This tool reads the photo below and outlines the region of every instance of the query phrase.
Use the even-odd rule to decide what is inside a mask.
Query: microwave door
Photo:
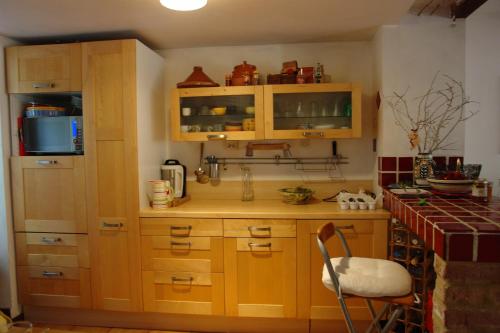
[[[40,117],[36,118],[25,118],[23,127],[25,147],[27,152],[50,153],[58,153],[71,152],[72,148],[71,140],[72,136],[71,129],[69,125],[69,117]]]

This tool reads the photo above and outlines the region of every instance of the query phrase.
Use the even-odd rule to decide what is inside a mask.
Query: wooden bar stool
[[[411,290],[411,276],[404,267],[392,261],[380,259],[353,257],[342,232],[330,222],[319,228],[317,232],[317,240],[324,262],[322,281],[325,287],[335,292],[341,307],[347,327],[350,333],[356,333],[355,329],[345,302],[345,298],[363,298],[367,304],[372,320],[366,332],[370,332],[375,328],[378,332],[385,333],[390,330],[403,311],[405,306],[410,306],[415,303]],[[340,238],[345,253],[344,257],[331,258],[325,245],[326,241],[335,235]],[[391,314],[383,328],[380,327],[379,322],[386,312],[391,304],[397,305],[395,309]],[[372,304],[373,300],[385,302],[384,306],[379,313],[375,312]]]

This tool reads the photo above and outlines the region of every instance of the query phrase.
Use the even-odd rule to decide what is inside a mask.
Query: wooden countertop
[[[177,207],[174,207],[163,210],[154,210],[151,208],[145,208],[140,211],[140,217],[180,217],[203,218],[282,218],[307,219],[388,219],[390,216],[389,212],[383,209],[369,210],[340,210],[338,204],[334,202],[324,202],[318,201],[305,205],[291,205],[281,202],[281,200],[257,200],[245,202],[238,200],[193,199]]]

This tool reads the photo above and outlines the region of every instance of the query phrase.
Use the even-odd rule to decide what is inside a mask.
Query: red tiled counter
[[[403,222],[425,242],[426,246],[430,248],[443,259],[447,261],[492,262],[500,263],[500,199],[496,198],[490,203],[481,203],[466,199],[453,199],[434,196],[426,199],[428,206],[418,206],[419,199],[408,199],[400,198],[389,191],[384,189],[384,208],[390,210],[392,215]]]

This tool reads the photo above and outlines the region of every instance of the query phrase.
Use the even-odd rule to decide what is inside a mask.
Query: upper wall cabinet
[[[246,140],[264,139],[263,89],[259,86],[246,86],[242,87],[223,87],[174,89],[172,99],[171,117],[172,129],[172,139],[178,141],[205,141],[213,139]]]
[[[361,138],[361,87],[354,84],[335,84],[275,85],[268,85],[264,86],[265,93],[264,97],[265,105],[265,139],[293,139],[316,138]]]
[[[7,68],[7,84],[9,93],[36,93],[59,92],[73,92],[82,90],[81,48],[81,44],[77,43],[71,44],[38,45],[32,46],[20,46],[10,47],[6,49]]]
[[[361,138],[361,87],[352,83],[336,84],[273,85],[238,87],[175,89],[173,93],[171,115],[171,124],[172,138],[177,141],[204,141],[212,139],[245,140],[274,139],[335,138]]]

